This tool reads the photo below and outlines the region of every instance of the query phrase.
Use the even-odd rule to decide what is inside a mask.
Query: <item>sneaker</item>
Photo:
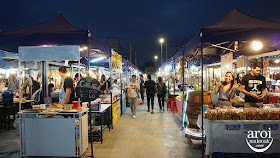
[[[154,110],[152,110],[151,114],[154,114]]]
[[[144,103],[145,102],[141,102],[140,105],[143,105]]]
[[[165,110],[164,106],[163,108],[163,112]]]
[[[136,119],[136,116],[134,115],[131,117],[134,119]]]
[[[150,110],[147,110],[147,112],[150,112]]]

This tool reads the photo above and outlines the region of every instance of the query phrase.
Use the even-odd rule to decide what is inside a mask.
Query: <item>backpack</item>
[[[163,86],[159,83],[157,83],[158,93],[160,95],[164,94],[163,93]]]

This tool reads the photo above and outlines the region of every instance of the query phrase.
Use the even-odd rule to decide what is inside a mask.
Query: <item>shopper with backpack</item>
[[[149,73],[148,78],[149,79],[145,82],[145,86],[144,86],[147,98],[148,113],[149,111],[150,113],[150,105],[151,103],[151,107],[152,109],[151,114],[154,114],[154,97],[156,96],[157,92],[157,87],[155,82],[151,79],[151,75]]]
[[[166,92],[166,86],[164,82],[163,82],[161,77],[158,77],[158,81],[157,85],[158,93],[157,92],[158,101],[160,109],[161,112],[163,110],[164,112],[164,100]]]

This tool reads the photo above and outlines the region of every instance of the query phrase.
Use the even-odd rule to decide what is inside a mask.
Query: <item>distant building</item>
[[[108,48],[109,46],[109,48],[114,50],[115,51],[120,54],[122,54],[122,47],[120,43],[118,38],[108,38],[106,44]]]

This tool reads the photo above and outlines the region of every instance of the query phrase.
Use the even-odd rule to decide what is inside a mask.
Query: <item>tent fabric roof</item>
[[[247,15],[235,9],[233,9],[230,13],[214,25],[210,26],[202,27],[199,34],[193,37],[184,47],[184,54],[187,54],[199,46],[201,42],[217,43],[227,41],[251,41],[255,40],[268,41],[280,41],[280,24],[266,21],[255,18]],[[180,51],[175,56],[176,59],[183,55]],[[243,55],[247,55],[245,51]],[[260,51],[259,53],[264,53]]]
[[[61,12],[55,17],[45,22],[26,28],[8,31],[0,32],[0,49],[12,52],[17,52],[18,46],[28,46],[51,45],[85,45],[90,44],[90,49],[97,49],[103,52],[106,56],[110,56],[110,50],[104,44],[104,43],[94,37],[88,37],[88,30],[79,28],[75,26],[68,20],[65,17]]]

